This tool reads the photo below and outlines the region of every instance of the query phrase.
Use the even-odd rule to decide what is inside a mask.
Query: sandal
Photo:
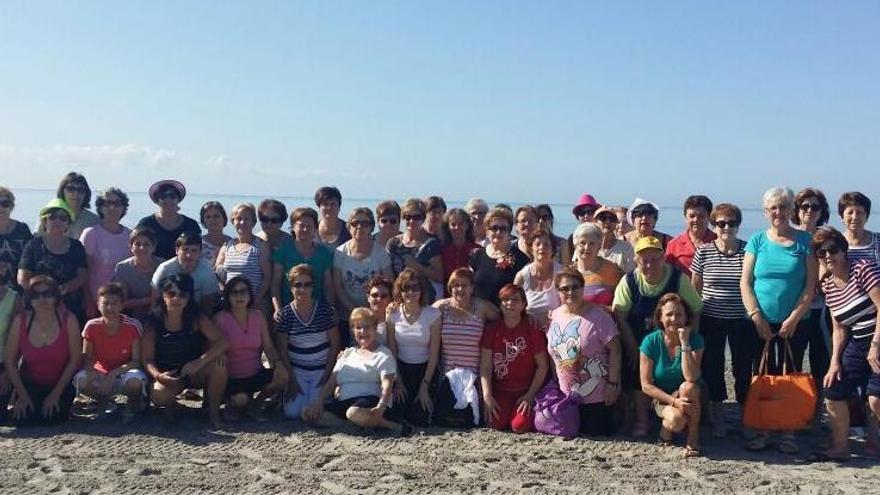
[[[684,458],[689,458],[700,457],[702,454],[699,448],[688,445],[686,445],[684,452]]]
[[[781,453],[792,455],[799,453],[799,447],[797,444],[793,435],[786,435],[781,438],[778,448]]]
[[[661,427],[656,445],[662,447],[668,447],[674,445],[673,439],[670,432],[668,432],[665,428]],[[668,439],[664,437],[664,434],[669,435]]]
[[[768,445],[768,439],[767,435],[763,433],[759,433],[753,438],[747,442],[745,448],[749,451],[755,452],[762,451],[766,449]]]

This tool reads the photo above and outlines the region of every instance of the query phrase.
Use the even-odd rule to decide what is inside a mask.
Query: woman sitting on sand
[[[222,426],[220,406],[227,383],[227,372],[224,358],[227,347],[226,340],[210,319],[201,314],[194,293],[193,279],[187,274],[179,273],[163,278],[159,284],[160,296],[151,315],[145,322],[142,349],[144,367],[153,380],[151,398],[156,405],[164,407],[164,422],[171,423],[174,419],[177,395],[187,388],[205,388],[209,407],[209,419],[215,427]]]
[[[700,398],[699,380],[703,350],[703,340],[699,333],[691,331],[691,311],[678,294],[670,293],[660,298],[654,313],[654,320],[657,330],[645,337],[640,346],[640,377],[642,392],[652,399],[654,411],[661,420],[660,440],[663,445],[671,444],[673,434],[687,429],[685,457],[699,456]]]
[[[348,348],[340,355],[329,378],[311,404],[302,411],[302,419],[313,424],[328,426],[339,423],[340,419],[347,419],[359,426],[367,428],[378,428],[396,431],[403,435],[410,433],[411,427],[406,423],[398,423],[388,419],[388,412],[393,400],[392,396],[397,370],[394,357],[388,348],[378,343],[376,339],[376,329],[377,317],[368,308],[354,308],[349,321],[356,346]],[[325,404],[325,400],[333,395],[336,390],[338,392],[335,399]]]

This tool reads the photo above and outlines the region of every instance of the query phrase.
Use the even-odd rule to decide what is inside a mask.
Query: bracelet
[[[762,311],[758,308],[754,308],[756,309],[749,310],[746,315],[750,318],[756,314],[760,313]]]

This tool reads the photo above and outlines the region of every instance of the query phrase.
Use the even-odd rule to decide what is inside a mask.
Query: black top
[[[65,253],[59,254],[52,253],[46,246],[42,237],[34,237],[24,247],[18,267],[30,271],[32,275],[44,275],[52,277],[59,285],[67,283],[76,277],[79,268],[87,269],[87,261],[85,249],[79,241],[74,239],[69,239],[69,248]],[[78,290],[64,295],[63,300],[68,309],[76,315],[80,324],[84,324],[83,290]]]
[[[177,331],[169,331],[162,320],[158,318],[150,317],[148,325],[155,333],[155,343],[154,360],[157,367],[162,372],[178,370],[188,363],[199,358],[204,353],[206,340],[201,332],[193,324]]]
[[[182,214],[182,221],[176,229],[168,230],[161,226],[154,214],[141,219],[136,226],[141,227],[148,227],[155,233],[156,239],[156,243],[154,255],[165,260],[172,258],[176,255],[175,243],[177,238],[184,232],[192,232],[201,237],[201,229],[198,223],[194,220]]]
[[[23,222],[12,220],[14,224],[13,230],[6,234],[0,234],[0,278],[2,278],[4,269],[10,271],[9,277],[13,287],[18,288],[16,280],[16,273],[25,246],[33,237],[28,225]]]
[[[513,243],[508,254],[501,260],[496,260],[488,256],[485,249],[478,250],[471,256],[469,264],[474,273],[474,295],[491,302],[497,306],[499,302],[498,293],[503,286],[509,283],[513,283],[516,273],[530,262],[529,258],[517,248]]]

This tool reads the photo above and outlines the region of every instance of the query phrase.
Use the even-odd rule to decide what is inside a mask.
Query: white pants
[[[289,398],[284,403],[283,410],[286,417],[293,419],[300,419],[302,410],[313,402],[318,397],[321,388],[319,382],[325,370],[314,370],[310,371],[295,369],[293,371],[299,386],[300,392],[295,397]]]
[[[125,383],[133,379],[141,380],[142,384],[142,394],[146,397],[146,386],[148,382],[146,374],[139,369],[130,369],[118,376],[114,382],[111,395],[124,395],[125,391]],[[78,394],[85,395],[82,391],[88,378],[88,373],[84,368],[75,374],[73,381],[75,387]]]

